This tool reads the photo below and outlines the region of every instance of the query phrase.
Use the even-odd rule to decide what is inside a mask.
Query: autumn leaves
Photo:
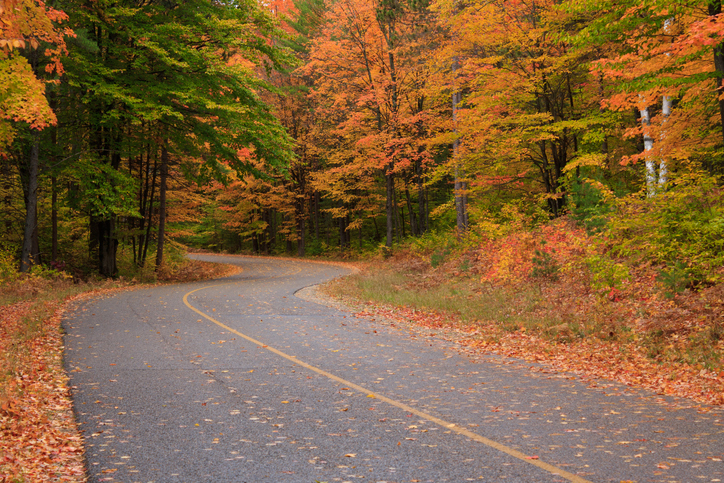
[[[277,6],[285,14],[288,30],[297,37],[296,50],[300,65],[294,73],[274,79],[289,95],[273,100],[282,122],[295,139],[297,157],[291,167],[291,180],[239,186],[238,198],[254,199],[240,223],[246,236],[275,238],[280,232],[301,247],[323,239],[330,249],[329,232],[338,225],[339,246],[348,248],[357,230],[361,249],[369,238],[389,246],[407,234],[420,235],[436,223],[449,226],[462,216],[464,226],[478,224],[486,212],[497,213],[510,201],[527,207],[542,206],[554,216],[564,213],[575,199],[574,184],[599,183],[604,194],[614,186],[618,193],[639,192],[645,185],[650,195],[663,191],[679,173],[704,168],[715,172],[722,134],[717,95],[720,78],[722,24],[717,5],[680,2],[628,2],[478,1],[462,3],[444,0],[425,2],[346,0],[327,2],[303,0]],[[273,227],[278,214],[283,214],[281,230]]]

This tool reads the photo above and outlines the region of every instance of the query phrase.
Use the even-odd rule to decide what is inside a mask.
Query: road
[[[240,275],[210,282],[162,286],[127,291],[85,302],[65,318],[65,365],[70,376],[76,413],[85,441],[90,482],[436,482],[499,481],[519,482],[724,481],[724,411],[700,406],[611,383],[585,381],[568,374],[529,370],[530,364],[492,355],[472,355],[437,337],[424,337],[389,322],[368,320],[295,297],[297,290],[344,274],[346,270],[332,265],[302,261],[208,255],[203,258],[242,265]]]

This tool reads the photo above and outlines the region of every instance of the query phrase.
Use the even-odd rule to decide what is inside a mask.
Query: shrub
[[[0,284],[14,281],[19,277],[18,264],[14,250],[4,244],[0,244]]]
[[[544,240],[541,244],[541,249],[535,249],[534,254],[532,258],[533,268],[530,275],[534,278],[546,279],[553,281],[558,281],[560,268],[558,264],[551,254],[543,249],[545,242]],[[555,253],[554,248],[551,252]]]
[[[691,283],[715,283],[721,281],[724,262],[724,192],[715,178],[695,173],[680,176],[672,181],[670,190],[650,198],[639,200],[630,197],[620,200],[618,212],[611,219],[608,235],[614,254],[664,265],[667,276],[672,276],[672,270],[688,274]]]
[[[615,289],[620,289],[623,282],[629,279],[630,276],[628,268],[623,264],[615,262],[605,255],[592,255],[585,258],[585,262],[589,270],[591,277],[591,288],[597,291]]]
[[[612,210],[610,204],[606,203],[605,198],[598,189],[586,180],[572,182],[571,188],[571,203],[570,208],[572,216],[580,226],[584,227],[589,235],[598,233],[604,230],[607,224],[608,216]]]
[[[676,295],[682,293],[691,281],[689,271],[682,263],[677,262],[669,269],[662,269],[659,273],[657,280],[661,283],[664,288],[664,297],[671,299]]]

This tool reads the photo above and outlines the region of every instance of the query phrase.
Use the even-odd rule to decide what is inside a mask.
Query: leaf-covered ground
[[[0,483],[13,482],[85,482],[86,478],[83,457],[82,440],[74,419],[67,376],[62,366],[63,346],[61,319],[64,311],[81,298],[105,295],[134,287],[132,283],[105,281],[80,285],[62,277],[51,280],[30,276],[0,286],[0,295],[5,303],[0,308]],[[163,272],[158,279],[179,282],[213,278],[232,274],[236,267],[193,261],[174,271]]]
[[[689,288],[680,287],[674,294],[661,280],[659,267],[629,264],[606,256],[586,233],[561,220],[539,230],[513,233],[504,239],[455,252],[440,249],[430,252],[402,251],[390,259],[371,263],[359,274],[334,282],[324,289],[328,294],[357,302],[361,315],[387,318],[453,338],[470,349],[498,353],[545,365],[551,369],[648,388],[661,394],[681,396],[702,403],[724,405],[724,285]]]
[[[74,421],[66,375],[62,367],[62,336],[60,330],[60,302],[48,302],[45,308],[54,314],[42,322],[41,334],[26,341],[14,336],[23,329],[19,326],[32,317],[31,302],[20,302],[3,308],[0,317],[0,353],[13,358],[14,371],[3,379],[3,393],[0,399],[0,481],[84,481],[81,439]],[[7,363],[7,357],[3,357],[3,363]]]

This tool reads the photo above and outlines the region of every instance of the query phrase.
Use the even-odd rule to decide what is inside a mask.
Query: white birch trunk
[[[658,186],[662,188],[667,184],[668,180],[668,171],[666,161],[663,157],[661,157],[659,167]],[[671,113],[672,103],[672,96],[663,96],[662,113],[663,118],[662,125],[666,123]],[[665,135],[662,130],[662,139]]]
[[[673,101],[671,96],[665,95],[664,94],[662,102],[662,128],[667,121],[671,113],[672,103]],[[662,155],[659,165],[658,187],[663,188],[668,181],[668,171],[666,161]],[[664,23],[663,29],[666,34],[670,33],[673,22],[673,18],[669,18]],[[661,140],[665,137],[665,131],[662,129]],[[671,54],[666,53],[667,57]]]
[[[651,151],[653,150],[653,138],[651,137],[649,129],[650,125],[650,115],[648,107],[640,109],[644,143],[644,150],[646,173],[646,177],[647,197],[653,197],[656,193],[657,178],[656,171],[656,164],[651,155]]]

